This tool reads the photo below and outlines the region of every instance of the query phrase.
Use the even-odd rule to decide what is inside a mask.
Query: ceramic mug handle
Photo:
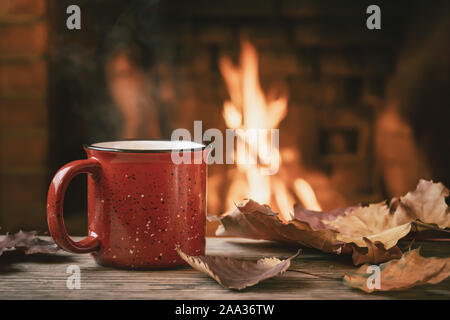
[[[47,200],[47,220],[50,232],[50,233],[55,241],[59,246],[67,251],[74,253],[87,253],[95,251],[99,249],[100,243],[97,235],[93,234],[88,235],[86,238],[78,242],[73,241],[68,234],[64,223],[63,214],[63,206],[65,193],[69,183],[75,176],[81,173],[89,173],[94,175],[100,172],[101,168],[99,161],[94,158],[84,159],[71,162],[62,167],[55,175],[49,188]]]

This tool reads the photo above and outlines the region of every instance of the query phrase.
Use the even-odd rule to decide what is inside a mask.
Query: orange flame
[[[237,168],[245,177],[244,181],[240,178],[233,178],[228,196],[233,200],[249,197],[261,203],[270,203],[273,199],[276,208],[281,214],[281,218],[286,221],[292,219],[291,211],[295,202],[294,196],[298,198],[307,209],[316,210],[322,210],[311,187],[304,179],[299,178],[295,180],[293,188],[294,195],[289,194],[289,188],[283,180],[276,176],[262,175],[259,170],[261,163],[271,167],[275,164],[279,166],[282,160],[278,149],[269,148],[270,144],[269,130],[277,128],[287,113],[287,96],[282,96],[272,99],[267,98],[260,86],[258,68],[258,55],[254,46],[249,41],[243,41],[239,64],[239,66],[234,66],[231,60],[227,57],[222,57],[220,61],[220,69],[223,76],[231,99],[224,102],[222,115],[228,127],[234,129],[267,129],[263,135],[258,137],[258,142],[246,140],[252,158],[260,161],[257,166],[244,163],[239,159],[240,155],[237,155]],[[231,209],[232,200],[227,209]],[[271,153],[265,152],[271,149]]]

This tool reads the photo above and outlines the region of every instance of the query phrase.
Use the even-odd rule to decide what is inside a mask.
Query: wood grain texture
[[[342,281],[309,275],[291,270],[296,269],[327,277],[340,278],[344,272],[355,268],[352,264],[350,256],[339,256],[322,253],[312,249],[304,249],[302,254],[293,260],[291,267],[286,273],[239,292],[224,289],[209,277],[189,267],[168,270],[148,271],[132,271],[107,268],[96,265],[90,255],[76,255],[63,252],[53,256],[26,256],[20,253],[8,252],[0,257],[0,299],[182,299],[361,299],[450,299],[450,278],[437,285],[427,285],[400,292],[378,293],[367,294],[361,291],[345,286]],[[298,249],[272,242],[233,238],[207,238],[207,254],[238,257],[252,260],[267,257],[287,258],[295,253]],[[421,252],[425,256],[449,256],[449,243],[423,243]],[[69,275],[66,271],[67,267],[74,264],[81,268],[81,288],[77,290],[67,290],[66,282]]]

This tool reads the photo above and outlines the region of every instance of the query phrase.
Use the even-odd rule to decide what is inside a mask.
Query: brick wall
[[[12,232],[20,228],[46,230],[45,209],[45,203],[48,179],[47,162],[47,65],[46,61],[47,41],[46,0],[2,0],[0,4],[0,165],[0,224],[3,232]]]

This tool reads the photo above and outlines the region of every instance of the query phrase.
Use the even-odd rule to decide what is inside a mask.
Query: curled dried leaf
[[[360,207],[352,211],[347,215],[339,217],[332,221],[326,222],[329,226],[338,232],[337,239],[346,243],[353,243],[360,247],[367,247],[367,243],[364,238],[368,239],[372,242],[378,242],[383,244],[387,250],[396,245],[398,241],[409,233],[411,229],[411,223],[409,222],[399,225],[390,211],[388,206],[384,203],[372,204],[366,207]]]
[[[295,258],[300,252],[299,251],[294,255],[285,260],[280,260],[276,258],[263,258],[256,261],[249,261],[227,257],[213,256],[191,256],[176,248],[176,250],[180,257],[195,269],[208,275],[219,283],[223,288],[240,290],[254,285],[262,281],[273,277],[283,273],[289,268],[291,260]]]
[[[221,225],[216,234],[293,243],[318,249],[324,252],[345,253],[352,253],[354,264],[369,263],[380,263],[400,256],[401,252],[397,245],[398,241],[410,233],[413,224],[432,226],[438,230],[449,225],[450,213],[445,198],[449,195],[449,191],[440,183],[434,183],[430,181],[420,180],[416,190],[398,199],[394,199],[388,204],[383,202],[366,206],[358,206],[335,210],[328,212],[317,212],[295,207],[293,219],[287,222],[282,219],[266,205],[262,205],[250,200],[238,205],[236,210],[228,215],[220,217]]]
[[[377,242],[383,244],[386,250],[393,248],[401,238],[405,237],[411,230],[412,223],[421,221],[427,224],[432,224],[436,225],[440,228],[446,228],[450,226],[450,211],[444,199],[449,195],[449,190],[441,183],[434,183],[430,181],[420,180],[415,191],[408,193],[399,199],[393,199],[388,206],[385,202],[370,205],[366,207],[360,207],[347,212],[330,221],[323,221],[333,229],[338,231],[337,239],[346,243],[353,243],[360,247],[368,247],[367,243],[364,238],[368,239],[373,243]]]
[[[402,252],[398,246],[395,246],[387,250],[382,243],[378,242],[373,243],[373,242],[366,238],[363,238],[366,243],[366,247],[360,247],[354,244],[350,244],[352,251],[352,258],[354,265],[360,265],[366,263],[376,264],[394,259],[400,258],[402,256]]]
[[[378,289],[373,285],[368,286],[367,281],[371,283],[372,278],[368,279],[374,274],[367,272],[369,265],[367,264],[360,267],[356,272],[344,275],[343,281],[351,287],[357,288],[369,293],[376,291],[404,290],[416,286],[426,284],[436,284],[444,280],[450,276],[450,258],[437,258],[433,257],[429,258],[422,257],[419,252],[419,248],[406,253],[399,259],[392,260],[380,265],[380,285]]]
[[[270,240],[300,245],[315,248],[325,252],[332,252],[339,253],[344,243],[336,239],[336,231],[329,229],[313,229],[308,222],[298,220],[294,217],[291,221],[283,222],[278,216],[278,214],[272,211],[269,206],[260,204],[252,200],[247,200],[242,203],[237,205],[237,208],[231,213],[220,218],[221,225],[215,234],[222,236],[235,236],[256,239]]]
[[[415,191],[409,192],[404,196],[399,199],[393,199],[391,206],[398,206],[395,215],[398,224],[410,221],[419,220],[424,223],[437,225],[441,229],[450,228],[450,209],[445,200],[449,195],[449,190],[441,183],[435,183],[421,179],[419,182]]]
[[[352,207],[326,212],[315,212],[296,207],[294,211],[294,218],[290,221],[285,223],[279,219],[277,214],[265,205],[261,205],[251,199],[237,206],[235,211],[221,219],[222,226],[217,231],[217,235],[235,236],[276,241],[296,244],[317,249],[329,253],[343,253],[352,254],[353,262],[357,265],[368,262],[379,263],[401,256],[401,251],[396,245],[387,249],[375,236],[371,247],[365,242],[372,243],[370,239],[364,237],[364,232],[356,237],[339,238],[340,233],[330,228],[327,221],[321,219],[332,218],[336,219],[359,209],[359,207]],[[410,228],[409,224],[405,227]]]
[[[344,216],[349,213],[353,210],[357,209],[359,207],[354,207],[342,208],[333,210],[326,212],[322,212],[309,210],[301,207],[298,205],[294,205],[294,219],[299,221],[308,223],[312,230],[317,230],[330,229],[329,225],[324,222],[328,221],[332,221],[336,219],[341,216]]]

